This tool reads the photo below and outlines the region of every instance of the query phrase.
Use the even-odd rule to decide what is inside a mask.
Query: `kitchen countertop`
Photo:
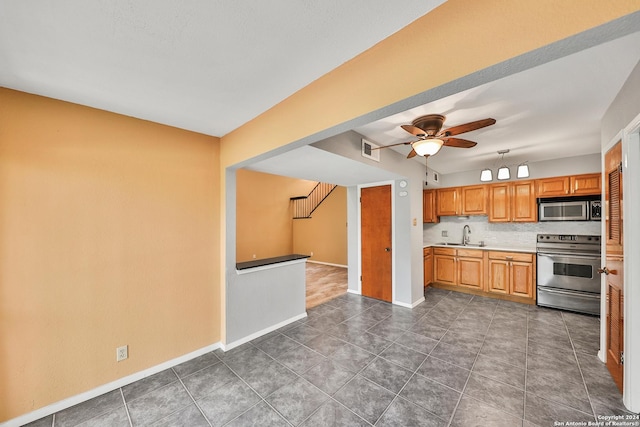
[[[431,244],[424,244],[424,248],[431,247],[437,247],[459,249],[475,249],[497,251],[517,252],[528,253],[535,253],[536,251],[535,246],[528,247],[520,246],[506,246],[490,245],[480,246],[477,244],[464,245],[460,244],[450,243],[445,244],[443,243],[435,243]]]

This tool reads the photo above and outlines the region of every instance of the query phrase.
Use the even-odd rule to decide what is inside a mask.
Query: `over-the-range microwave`
[[[538,204],[539,210],[538,221],[601,221],[601,202],[600,197],[591,197],[589,198],[558,198],[538,199]]]

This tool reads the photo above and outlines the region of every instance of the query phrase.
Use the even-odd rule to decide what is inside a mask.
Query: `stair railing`
[[[310,218],[311,215],[330,193],[335,189],[337,185],[333,184],[318,182],[317,184],[307,196],[299,196],[290,198],[293,205],[293,218],[296,219]]]

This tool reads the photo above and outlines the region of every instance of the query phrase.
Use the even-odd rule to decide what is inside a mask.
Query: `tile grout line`
[[[184,383],[173,367],[171,367],[171,369],[178,379],[178,380],[181,384],[191,399],[196,407],[203,417],[209,426],[212,427],[212,425],[207,417],[204,413],[200,406],[195,400],[193,396]],[[168,414],[167,417],[171,415],[172,414]],[[199,371],[195,371],[197,372],[201,371],[200,369]],[[174,413],[178,411],[173,412]],[[212,366],[214,365],[209,365]]]
[[[483,337],[482,343],[476,355],[473,363],[469,370],[469,374],[465,383],[460,392],[460,396],[449,418],[447,426],[451,426],[457,410],[463,397],[470,378],[478,358],[483,345],[486,340],[486,331]],[[493,322],[497,308],[499,304],[498,302],[494,307],[491,320],[487,328],[487,332],[489,330]],[[461,315],[462,311],[461,312],[454,321],[458,319]],[[474,297],[467,303],[467,307]],[[450,327],[447,330],[449,333]]]
[[[591,407],[595,422],[598,420],[597,416],[589,390],[586,384],[586,380],[585,380],[579,360],[577,356],[577,352],[575,348],[571,334],[565,320],[564,313],[561,311],[561,315],[565,329],[569,338],[573,350],[573,354],[577,364],[587,396],[589,403]]]
[[[130,415],[125,397],[123,392],[122,387],[119,389],[123,403],[125,410],[129,423],[130,427],[134,427],[133,426],[132,420]]]

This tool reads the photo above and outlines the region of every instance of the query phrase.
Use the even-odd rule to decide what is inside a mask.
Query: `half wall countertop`
[[[236,270],[243,270],[260,267],[292,261],[300,260],[305,259],[310,257],[309,255],[295,254],[289,254],[289,255],[260,259],[237,263],[236,266]]]

